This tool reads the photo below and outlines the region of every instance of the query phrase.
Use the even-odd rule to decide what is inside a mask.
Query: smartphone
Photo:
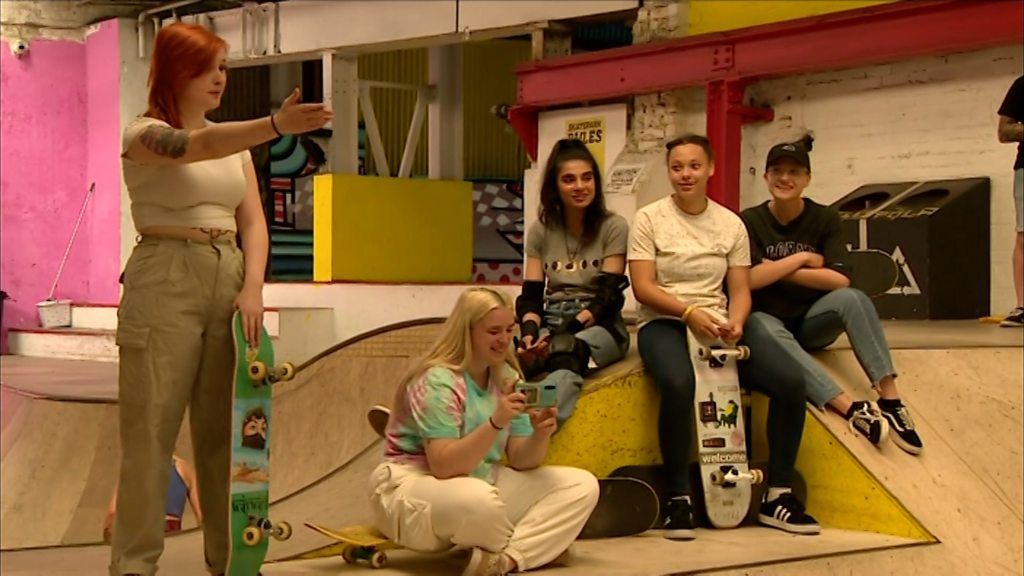
[[[516,385],[515,390],[524,394],[526,398],[526,405],[530,408],[543,408],[554,407],[557,402],[557,387],[553,384],[535,383],[521,382]]]

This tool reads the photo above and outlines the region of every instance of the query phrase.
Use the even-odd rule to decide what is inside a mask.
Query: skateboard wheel
[[[262,531],[258,528],[254,526],[249,526],[243,530],[242,534],[244,543],[249,546],[257,546],[262,540]]]
[[[382,551],[378,551],[371,554],[370,561],[371,567],[376,569],[381,568],[386,564],[387,560],[386,554]]]
[[[266,365],[259,361],[254,361],[249,366],[248,373],[251,381],[261,381],[265,379],[267,374]]]
[[[288,381],[293,379],[295,374],[296,370],[293,364],[289,362],[286,362],[280,365],[280,370],[279,381]]]
[[[288,540],[292,534],[292,529],[289,523],[284,521],[275,524],[273,533],[272,534],[275,539],[279,541]]]
[[[749,347],[745,346],[738,346],[737,349],[738,355],[738,359],[743,360],[747,360],[750,356],[750,352]]]
[[[764,481],[764,476],[762,471],[758,469],[751,469],[750,474],[752,475],[752,479],[751,484],[760,484]]]
[[[350,545],[342,549],[341,555],[344,561],[348,564],[356,562],[356,558],[354,549]]]

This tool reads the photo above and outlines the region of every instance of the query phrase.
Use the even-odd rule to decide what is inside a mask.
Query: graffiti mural
[[[473,281],[477,283],[520,283],[522,278],[524,232],[523,227],[523,184],[517,181],[475,181],[474,186],[474,206],[475,212]]]
[[[284,135],[270,146],[270,187],[272,207],[270,226],[289,229],[312,230],[312,211],[313,177],[326,164],[326,155],[322,146],[312,138],[305,136]]]

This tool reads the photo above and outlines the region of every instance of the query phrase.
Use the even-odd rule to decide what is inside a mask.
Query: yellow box
[[[466,182],[363,176],[344,174],[325,174],[314,177],[314,281],[407,282],[470,282],[472,273],[473,237],[473,200],[471,183]]]

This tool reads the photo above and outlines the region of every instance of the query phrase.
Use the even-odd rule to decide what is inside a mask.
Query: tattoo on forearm
[[[186,152],[189,139],[189,132],[162,126],[151,126],[143,131],[140,137],[141,143],[148,149],[158,155],[176,159],[182,157]]]

